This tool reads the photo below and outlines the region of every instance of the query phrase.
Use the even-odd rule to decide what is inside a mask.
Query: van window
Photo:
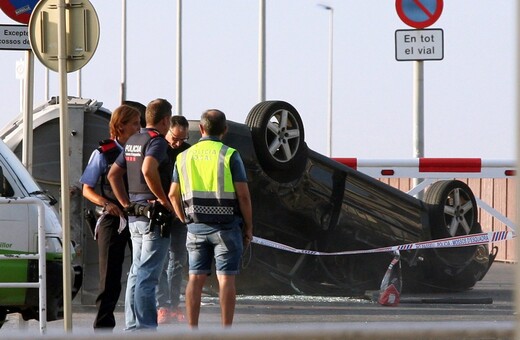
[[[13,197],[14,195],[14,191],[11,185],[4,175],[3,174],[3,169],[4,168],[0,167],[0,196],[3,197]]]

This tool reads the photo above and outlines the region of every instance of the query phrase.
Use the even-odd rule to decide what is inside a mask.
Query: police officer
[[[189,279],[186,289],[186,308],[189,326],[194,329],[198,327],[202,291],[207,275],[211,273],[211,265],[214,257],[218,282],[222,325],[226,327],[232,325],[234,314],[236,298],[235,276],[239,271],[239,265],[243,248],[248,246],[252,239],[253,224],[251,202],[244,165],[237,151],[223,144],[220,140],[227,131],[226,117],[222,111],[212,109],[203,113],[199,127],[202,137],[198,142],[177,157],[169,196],[179,219],[187,222],[188,230],[186,245],[188,253],[189,271]]]
[[[168,144],[164,138],[169,129],[172,112],[172,106],[166,99],[155,99],[148,104],[146,110],[146,127],[127,141],[124,152],[118,158],[110,170],[108,177],[116,196],[121,204],[129,212],[129,226],[133,250],[133,260],[128,279],[125,300],[125,321],[127,330],[156,329],[157,325],[156,296],[155,291],[168,249],[170,239],[165,225],[161,221],[171,221],[172,206],[168,199],[167,194],[171,179],[172,166],[167,153]],[[126,172],[128,179],[128,193],[124,186],[123,177]],[[163,216],[160,222],[158,212]]]
[[[121,290],[121,279],[126,245],[129,243],[130,236],[121,206],[113,193],[106,176],[110,167],[122,151],[124,145],[130,136],[139,131],[140,125],[140,114],[138,110],[126,105],[122,105],[115,109],[111,116],[109,127],[111,138],[100,142],[100,147],[94,150],[79,181],[83,184],[83,196],[97,206],[103,213],[98,223],[94,223],[93,233],[98,245],[99,267],[99,293],[96,299],[96,303],[98,310],[93,325],[95,329],[104,328],[114,329],[116,323],[114,313]],[[95,189],[99,184],[99,194]],[[119,228],[123,224],[125,229]]]

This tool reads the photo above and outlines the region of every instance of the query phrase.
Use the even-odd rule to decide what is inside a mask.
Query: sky
[[[297,109],[303,120],[306,142],[311,149],[326,155],[328,145],[327,122],[329,93],[329,28],[330,12],[317,4],[333,7],[333,73],[332,156],[366,159],[409,159],[414,157],[413,126],[413,62],[395,60],[395,30],[412,29],[400,20],[393,0],[266,0],[266,100],[286,100]],[[444,33],[444,60],[424,62],[424,157],[470,157],[511,160],[516,159],[516,60],[516,0],[446,0],[440,19],[429,28],[441,28]],[[231,121],[244,122],[249,111],[259,102],[258,73],[259,0],[184,0],[182,18],[183,42],[183,114],[189,119],[198,119],[204,110],[214,107],[223,110]],[[127,0],[127,99],[146,103],[160,97],[176,104],[176,0],[135,1]],[[101,102],[111,111],[119,105],[121,81],[121,0],[90,0],[100,20],[100,39],[96,52],[81,73],[81,95]],[[16,78],[16,62],[24,58],[25,52],[0,50],[0,129],[20,113],[20,80]],[[34,105],[45,103],[45,67],[35,58]],[[50,96],[59,95],[59,75],[50,71]],[[68,95],[78,95],[76,72],[68,75]],[[0,12],[0,24],[16,23]]]

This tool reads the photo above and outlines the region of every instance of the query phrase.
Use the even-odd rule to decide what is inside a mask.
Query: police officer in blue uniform
[[[121,292],[121,279],[126,245],[130,242],[130,235],[122,209],[113,192],[106,177],[110,167],[122,151],[124,145],[130,136],[139,131],[140,125],[140,114],[138,110],[126,105],[122,105],[114,110],[111,116],[109,127],[111,138],[100,142],[100,146],[92,154],[80,180],[83,185],[83,196],[96,205],[102,213],[95,229],[92,230],[98,245],[99,265],[99,293],[96,300],[96,305],[98,309],[93,325],[94,329],[112,329],[116,326],[114,311]]]

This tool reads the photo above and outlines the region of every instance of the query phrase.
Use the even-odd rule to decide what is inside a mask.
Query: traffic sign
[[[443,29],[426,29],[424,30],[412,29],[406,30],[396,30],[395,35],[396,48],[395,51],[397,61],[409,61],[432,60],[442,60],[444,56],[443,49]]]
[[[97,13],[91,3],[87,0],[75,0],[73,6],[66,7],[66,52],[67,56],[66,65],[66,72],[72,72],[77,71],[87,64],[92,57],[97,47],[99,41],[100,29]],[[34,52],[38,59],[48,68],[57,72],[59,71],[58,48],[59,0],[40,0],[34,10],[29,23],[29,36],[31,45]]]
[[[33,10],[38,2],[38,0],[0,0],[0,8],[7,16],[16,21],[23,24],[27,25],[29,22],[31,14]]]
[[[412,27],[420,29],[430,26],[438,20],[443,10],[443,0],[396,0],[396,9],[398,15],[404,23]]]
[[[28,30],[26,25],[8,25],[0,24],[0,50],[31,50],[29,39]]]

